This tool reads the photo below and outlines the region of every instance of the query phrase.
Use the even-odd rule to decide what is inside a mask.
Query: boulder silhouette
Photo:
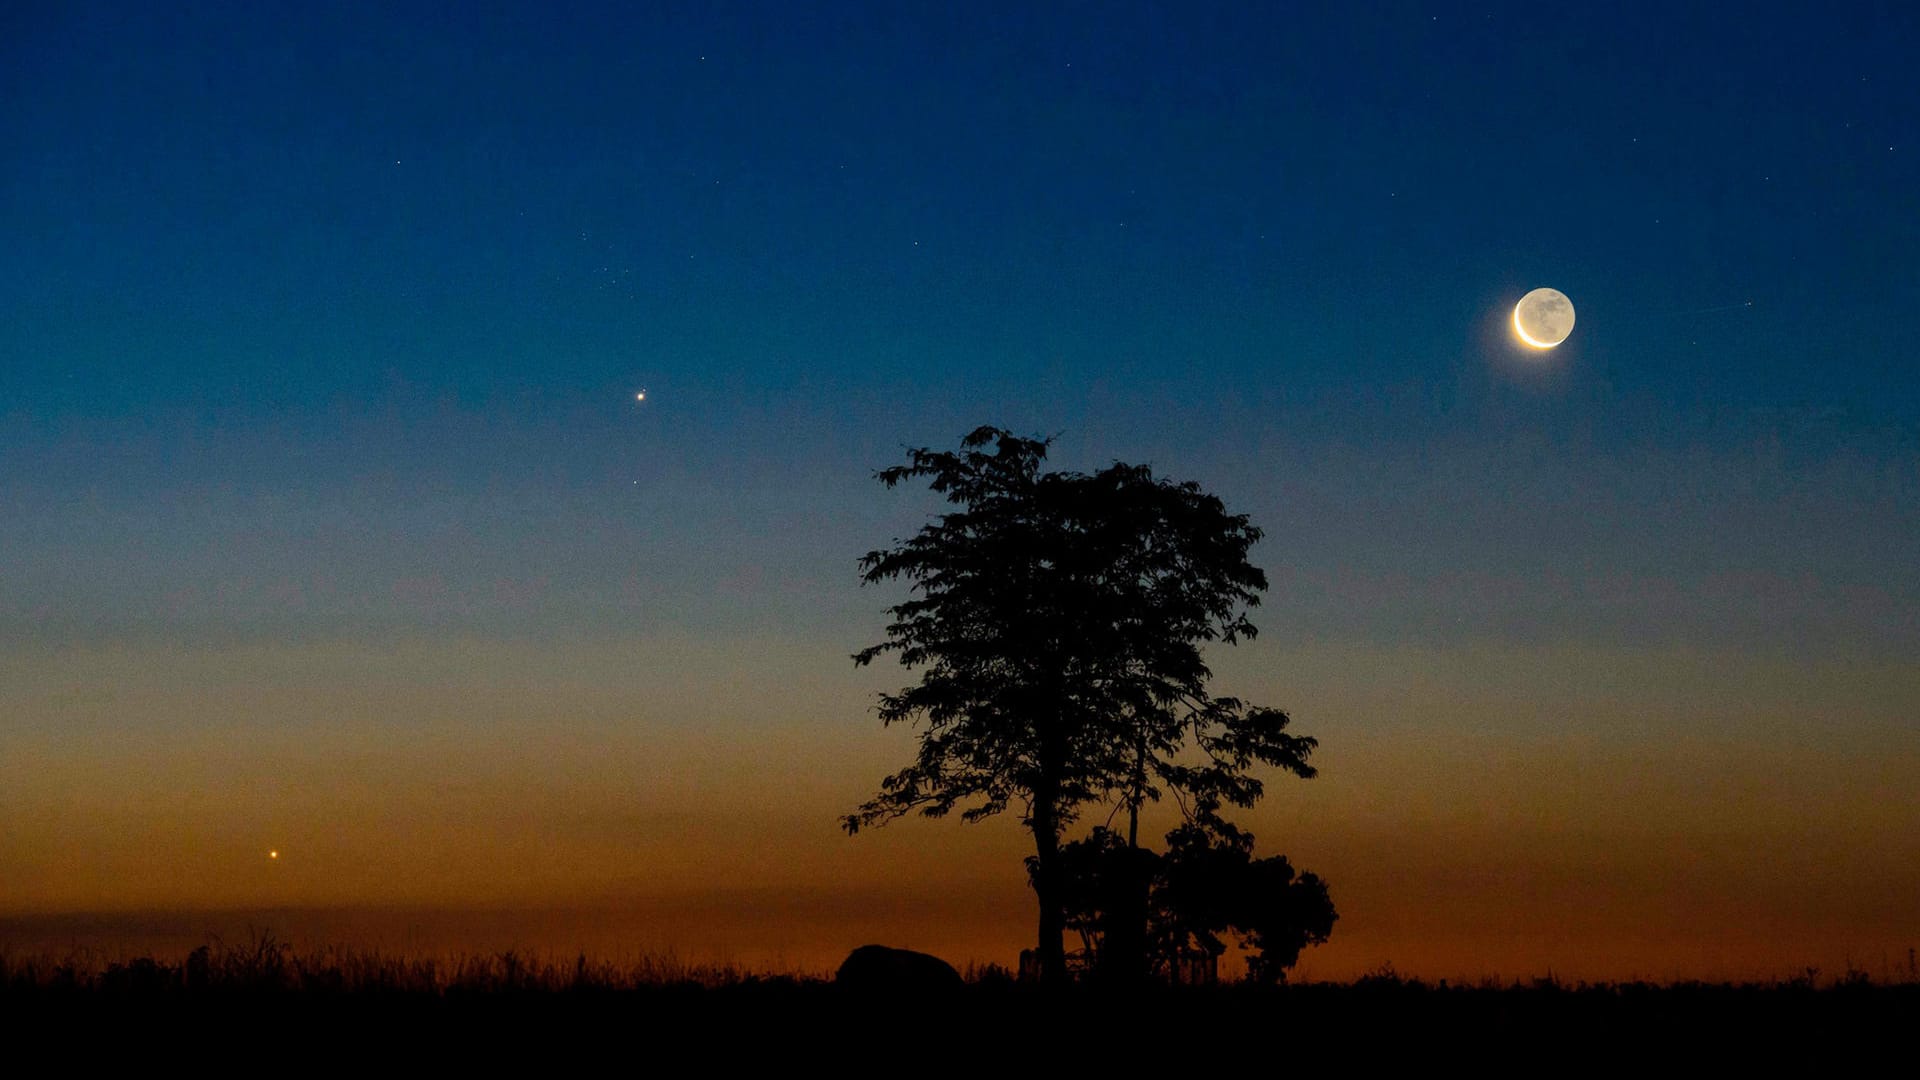
[[[835,985],[845,988],[866,991],[954,991],[964,986],[962,978],[953,966],[937,957],[925,953],[876,945],[865,945],[853,950],[835,973]]]

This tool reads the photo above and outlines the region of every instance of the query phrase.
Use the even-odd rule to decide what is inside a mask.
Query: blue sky
[[[982,421],[1058,436],[1065,464],[1141,458],[1218,486],[1275,533],[1266,558],[1312,579],[1366,574],[1410,589],[1361,621],[1332,598],[1318,618],[1353,632],[1395,634],[1438,616],[1389,610],[1450,573],[1532,578],[1500,633],[1578,632],[1553,580],[1652,576],[1693,588],[1719,569],[1910,594],[1914,423],[1920,407],[1903,325],[1920,304],[1920,156],[1911,13],[1892,7],[1626,5],[1601,10],[1404,5],[1365,12],[1063,4],[978,6],[942,15],[854,6],[506,7],[457,14],[429,6],[16,8],[9,18],[0,276],[0,441],[15,563],[0,611],[9,638],[164,632],[172,610],[203,634],[249,619],[270,635],[404,632],[416,616],[443,630],[556,629],[655,616],[607,600],[617,581],[696,622],[711,582],[777,571],[813,605],[846,594],[842,564],[912,518],[863,479],[908,444],[944,443]],[[1574,340],[1542,360],[1515,352],[1504,319],[1514,297],[1542,283],[1568,291],[1581,313]],[[437,572],[448,590],[507,595],[411,607],[396,597]]]

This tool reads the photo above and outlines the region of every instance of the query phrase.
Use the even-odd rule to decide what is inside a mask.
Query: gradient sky
[[[1247,821],[1263,845],[1329,877],[1343,920],[1309,972],[1741,974],[1875,964],[1920,939],[1920,384],[1907,336],[1920,303],[1920,20],[1909,5],[1414,5],[1205,7],[1137,4],[620,6],[24,4],[0,10],[0,907],[16,938],[82,913],[326,909],[336,931],[358,910],[571,911],[512,925],[553,945],[644,942],[817,964],[876,937],[1005,963],[1030,932],[1015,823],[905,822],[849,840],[833,824],[911,752],[869,709],[901,673],[852,668],[893,594],[855,585],[855,557],[915,528],[938,504],[871,481],[909,445],[947,445],[981,422],[1052,436],[1064,468],[1136,460],[1209,487],[1268,531],[1254,558],[1274,579],[1256,642],[1216,658],[1223,690],[1287,708],[1322,744],[1321,779],[1281,783]],[[1553,353],[1518,350],[1506,318],[1521,293],[1548,284],[1573,297],[1579,326]]]

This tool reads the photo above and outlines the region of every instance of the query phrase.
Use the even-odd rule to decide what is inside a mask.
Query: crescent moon
[[[1554,347],[1557,343],[1539,341],[1529,336],[1522,327],[1520,319],[1520,306],[1517,302],[1512,314],[1512,319],[1515,332],[1520,339],[1528,345],[1537,349],[1549,349]]]

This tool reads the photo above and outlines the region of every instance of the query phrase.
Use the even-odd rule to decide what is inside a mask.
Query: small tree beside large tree
[[[887,487],[922,479],[954,507],[894,546],[868,553],[859,564],[864,583],[905,579],[911,596],[890,608],[885,640],[854,655],[861,666],[888,654],[921,676],[916,684],[879,696],[881,720],[921,724],[919,752],[911,764],[883,780],[878,794],[842,820],[849,833],[911,813],[976,821],[1017,805],[1036,846],[1029,870],[1039,905],[1038,953],[1043,979],[1064,980],[1068,881],[1061,855],[1065,831],[1088,804],[1122,804],[1129,810],[1128,848],[1136,848],[1139,809],[1170,794],[1187,810],[1211,817],[1220,805],[1250,806],[1264,793],[1258,765],[1310,778],[1313,738],[1289,734],[1287,713],[1211,694],[1202,647],[1255,635],[1247,615],[1268,583],[1246,555],[1262,532],[1196,485],[1155,478],[1149,468],[1118,463],[1094,473],[1042,470],[1049,443],[984,426],[964,437],[959,451],[910,450],[907,462],[877,474]]]

